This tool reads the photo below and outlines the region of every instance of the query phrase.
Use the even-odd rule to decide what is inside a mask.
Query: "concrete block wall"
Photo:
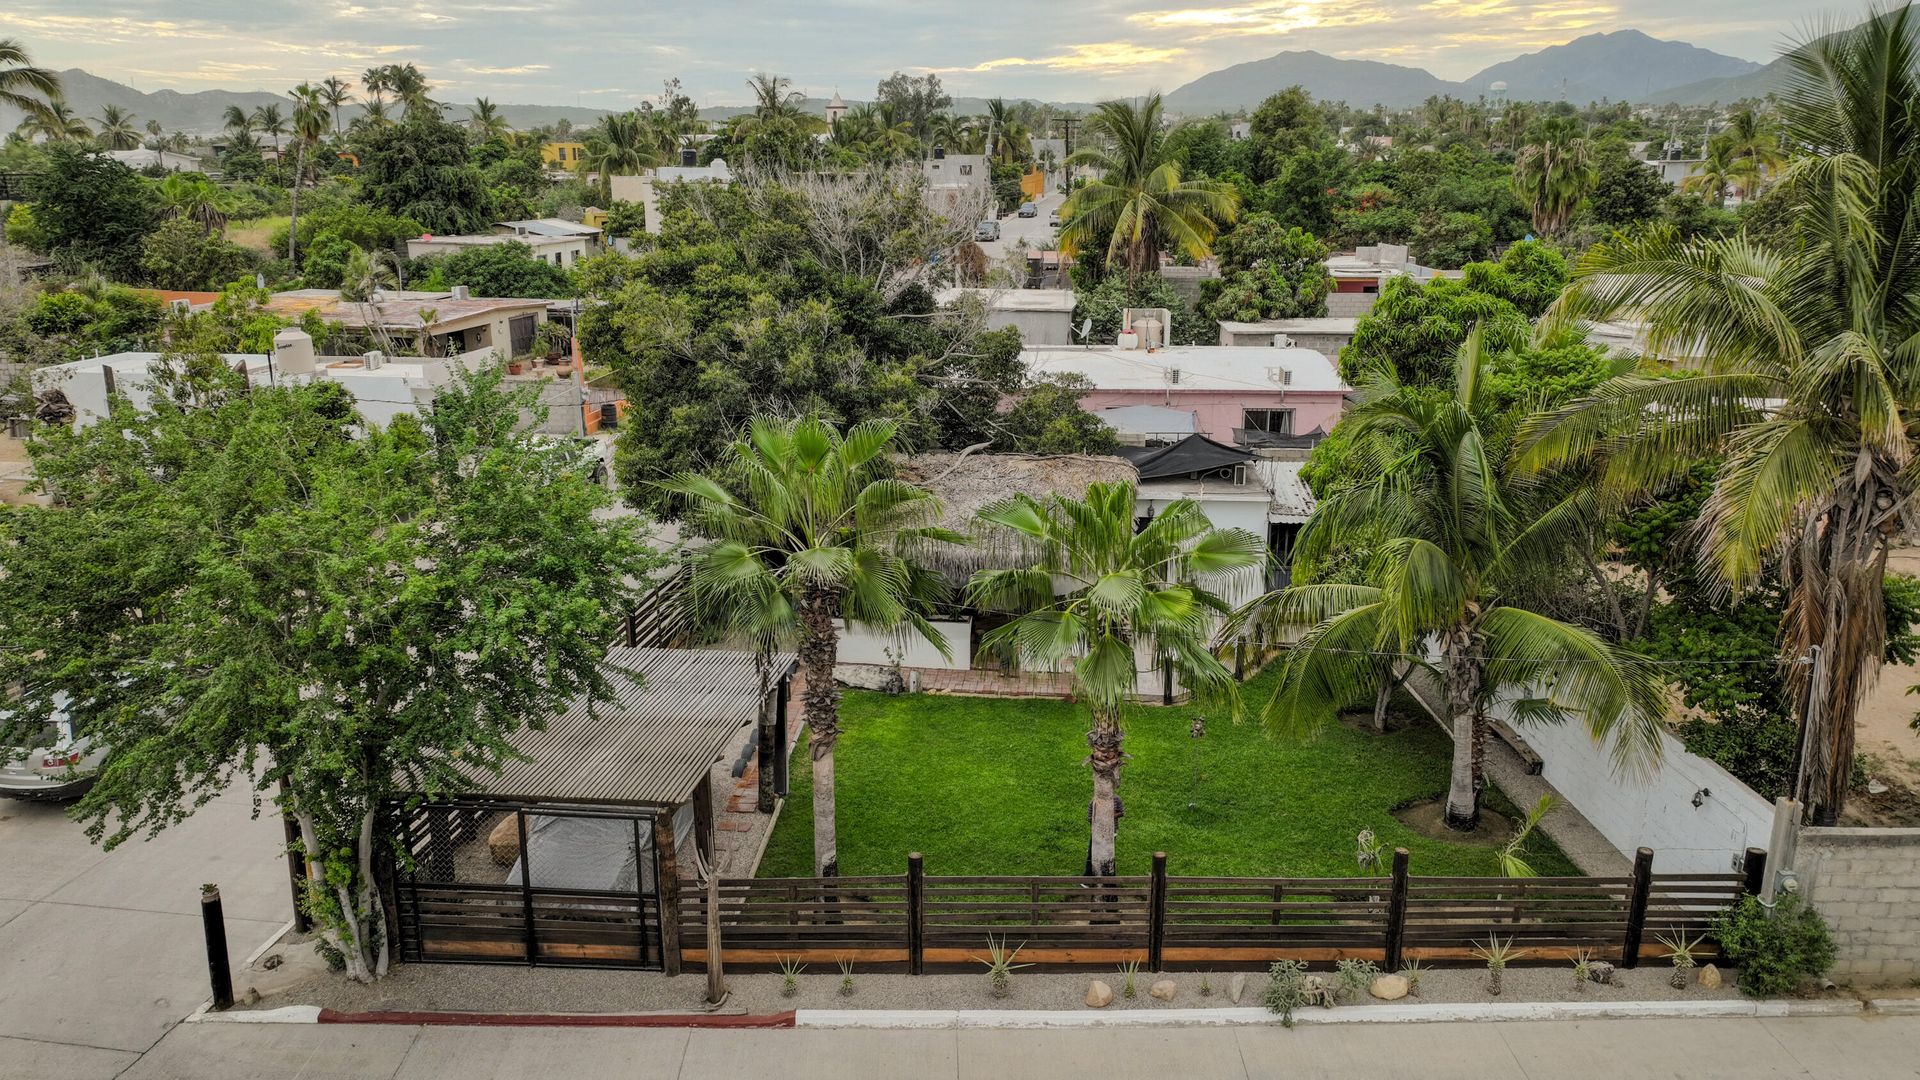
[[[1328,294],[1326,316],[1331,317],[1358,317],[1369,312],[1378,298],[1378,293],[1353,293],[1336,292]]]
[[[1826,919],[1833,930],[1838,956],[1832,976],[1836,981],[1878,985],[1907,985],[1920,976],[1920,829],[1806,828],[1800,829],[1795,864],[1803,894]]]

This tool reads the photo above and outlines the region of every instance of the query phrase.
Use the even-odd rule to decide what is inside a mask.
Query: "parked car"
[[[93,786],[108,751],[88,736],[78,736],[67,708],[67,698],[62,694],[56,698],[56,712],[48,722],[15,742],[25,745],[0,745],[0,797],[39,801],[65,801],[79,798]],[[9,716],[0,709],[0,735],[7,731]]]
[[[1049,228],[1058,229],[1061,225],[1061,216],[1059,210],[1050,211],[1048,222]]]
[[[996,220],[981,220],[976,227],[976,241],[986,242],[999,240],[1001,235],[1000,223]]]
[[[1018,216],[1022,218],[1034,218],[1038,216],[1038,207],[1036,203],[1032,202],[1026,202],[1021,205],[1018,210]]]

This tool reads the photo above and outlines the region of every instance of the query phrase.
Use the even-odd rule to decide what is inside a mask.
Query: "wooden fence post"
[[[1766,848],[1748,847],[1745,853],[1743,871],[1743,888],[1746,895],[1760,896],[1764,889],[1767,854]]]
[[[1386,933],[1384,966],[1388,972],[1398,972],[1403,965],[1404,937],[1408,905],[1410,852],[1402,847],[1394,851]]]
[[[528,841],[527,816],[525,808],[515,808],[519,845],[519,862],[522,879],[521,885],[523,922],[525,938],[525,958],[528,965],[537,965],[538,943],[532,895],[530,851]]]
[[[1163,970],[1164,945],[1167,910],[1167,853],[1155,851],[1152,856],[1149,903],[1148,946],[1148,970],[1155,972]]]
[[[711,1006],[723,1004],[729,993],[724,973],[723,943],[721,933],[719,878],[717,868],[709,868],[705,902],[705,916],[706,960],[708,989],[706,1002]]]
[[[1651,848],[1641,847],[1637,849],[1634,863],[1621,966],[1628,969],[1637,968],[1643,938],[1652,882],[1652,864],[1654,853]]]
[[[630,648],[638,647],[638,626],[637,611],[631,609],[624,618],[624,634],[626,646]]]
[[[909,975],[924,975],[924,862],[922,852],[910,852],[907,857],[907,942]]]
[[[682,968],[678,921],[680,902],[672,810],[666,810],[653,818],[653,839],[656,856],[657,879],[659,898],[661,951],[664,975],[677,976]]]

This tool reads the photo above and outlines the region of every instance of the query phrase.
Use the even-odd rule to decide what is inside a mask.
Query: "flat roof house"
[[[1359,247],[1353,252],[1337,253],[1328,257],[1324,262],[1334,281],[1334,287],[1327,300],[1328,315],[1336,317],[1356,317],[1370,310],[1386,280],[1396,276],[1409,276],[1422,283],[1440,275],[1438,271],[1420,265],[1409,257],[1408,249],[1405,245],[1380,244]]]
[[[1279,319],[1248,322],[1221,322],[1218,343],[1222,346],[1270,346],[1313,349],[1333,358],[1351,341],[1356,330],[1357,317],[1333,317]]]
[[[408,291],[377,291],[367,303],[343,300],[338,290],[302,289],[272,294],[263,305],[268,312],[294,322],[311,310],[327,323],[364,335],[371,347],[378,339],[375,328],[397,343],[430,357],[492,348],[502,356],[519,357],[533,350],[536,327],[547,320],[548,300],[539,298],[472,298],[463,285],[444,292]]]
[[[941,292],[936,299],[943,306],[956,304],[965,299],[976,298],[985,305],[988,328],[999,329],[1011,326],[1019,330],[1023,344],[1031,346],[1072,344],[1072,318],[1075,305],[1075,293],[1062,289],[1018,289],[950,288]]]
[[[488,234],[437,235],[427,234],[407,242],[408,258],[453,254],[465,249],[514,242],[527,244],[535,258],[559,267],[569,268],[601,251],[603,230],[597,227],[558,219],[533,219],[496,223],[496,231]]]
[[[1219,346],[1180,346],[1158,349],[1097,346],[1089,348],[1038,347],[1023,350],[1023,359],[1031,375],[1078,374],[1089,380],[1094,388],[1082,397],[1082,407],[1094,411],[1148,405],[1193,414],[1193,432],[1219,442],[1250,446],[1312,444],[1338,421],[1350,390],[1331,361],[1318,351],[1298,348]]]

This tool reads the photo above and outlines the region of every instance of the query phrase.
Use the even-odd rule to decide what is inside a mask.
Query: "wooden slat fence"
[[[1497,937],[1524,951],[1519,963],[1560,963],[1580,950],[1630,967],[1666,954],[1654,935],[1680,929],[1692,936],[1708,932],[1718,914],[1757,887],[1764,852],[1749,851],[1745,874],[1652,874],[1652,852],[1642,849],[1632,877],[1497,878],[1412,876],[1405,851],[1396,852],[1390,876],[1340,879],[1168,876],[1165,855],[1155,855],[1152,874],[1144,877],[928,877],[915,854],[902,877],[724,880],[720,884],[723,958],[748,970],[773,969],[785,958],[830,971],[842,959],[878,971],[979,971],[991,939],[1021,947],[1018,959],[1042,970],[1116,966],[1137,960],[1144,971],[1259,968],[1283,958],[1324,965],[1343,959],[1369,959],[1391,969],[1406,961],[1480,963],[1473,951]],[[684,964],[705,964],[705,886],[684,886],[678,905]]]

